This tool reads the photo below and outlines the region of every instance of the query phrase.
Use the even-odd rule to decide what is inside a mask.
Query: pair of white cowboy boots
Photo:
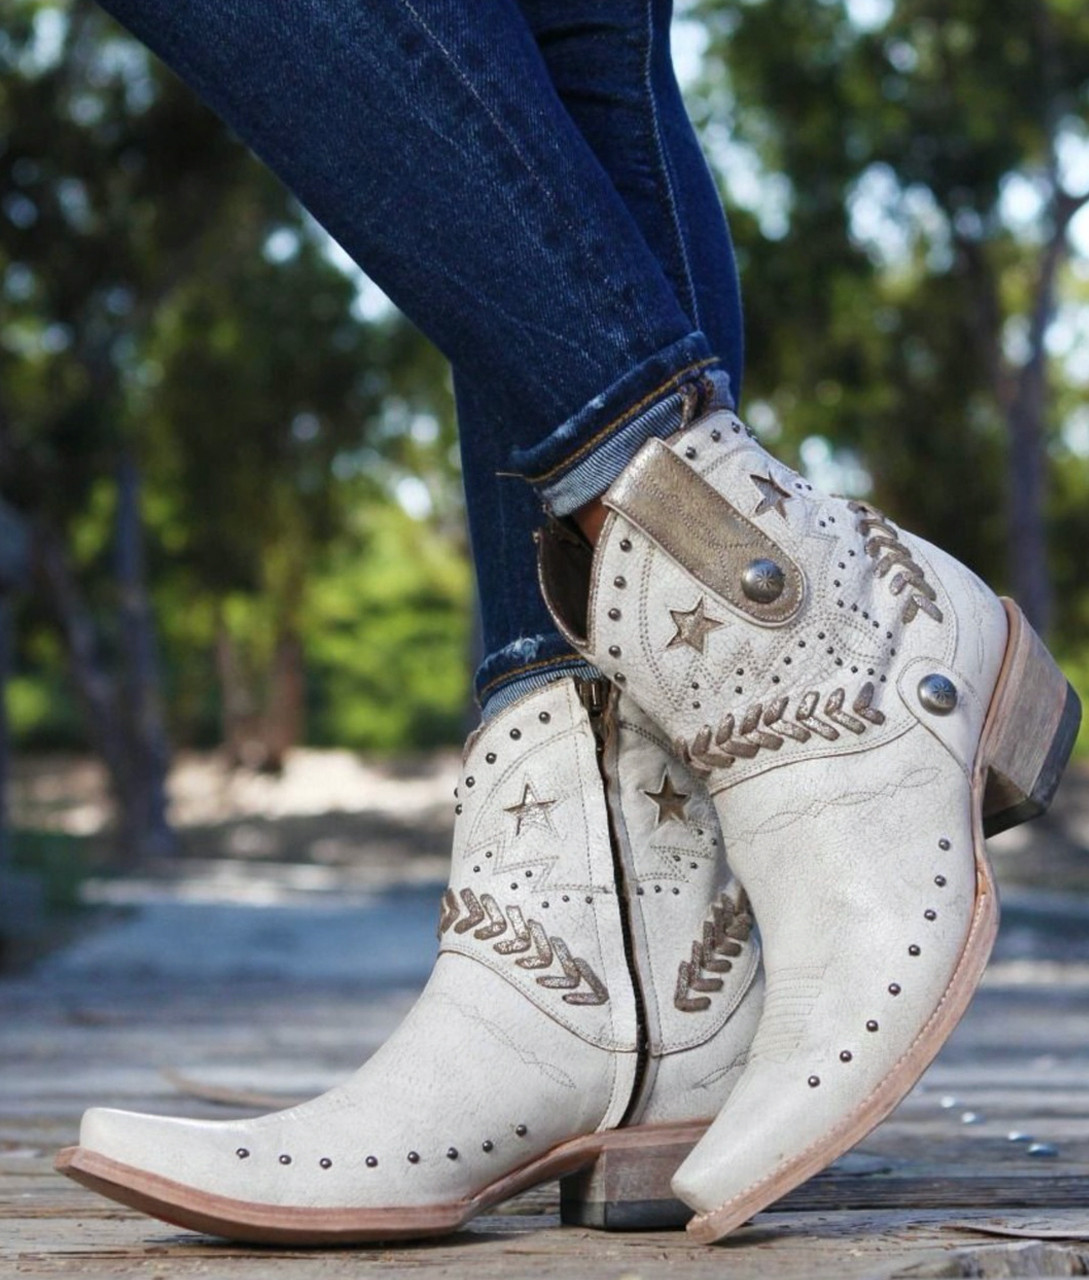
[[[103,1194],[184,1226],[252,1241],[347,1242],[441,1234],[527,1186],[611,1159],[627,1168],[631,1199],[645,1199],[663,1154],[693,1148],[672,1179],[673,1191],[696,1211],[688,1230],[705,1242],[725,1235],[855,1144],[905,1095],[955,1026],[981,976],[999,918],[983,835],[1035,815],[1049,803],[1078,729],[1079,702],[1014,605],[1000,601],[965,568],[862,504],[826,497],[766,453],[731,413],[714,412],[671,440],[651,440],[603,498],[610,511],[596,549],[557,526],[540,538],[542,588],[561,628],[612,682],[559,679],[491,719],[468,743],[460,782],[451,881],[442,903],[437,966],[420,1000],[393,1038],[346,1083],[306,1105],[246,1122],[196,1122],[93,1109],[57,1167]]]

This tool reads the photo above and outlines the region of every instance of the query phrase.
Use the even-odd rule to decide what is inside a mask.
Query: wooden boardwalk
[[[396,1026],[426,971],[437,886],[397,895],[386,887],[359,908],[358,920],[372,947],[383,919],[416,920],[413,964],[355,962],[343,924],[357,915],[350,902],[320,930],[293,932],[297,918],[243,905],[239,955],[265,957],[266,969],[186,939],[184,914],[174,943],[163,934],[161,950],[176,954],[165,967],[139,961],[141,911],[135,908],[92,930],[66,963],[0,980],[0,1279],[52,1277],[314,1277],[580,1277],[590,1280],[651,1280],[658,1277],[913,1277],[1089,1274],[1089,905],[1084,898],[1010,893],[995,961],[967,1018],[914,1092],[857,1152],[717,1247],[694,1247],[679,1230],[609,1233],[561,1224],[557,1186],[539,1188],[449,1239],[421,1244],[315,1252],[237,1246],[176,1230],[106,1202],[51,1172],[52,1153],[75,1138],[80,1111],[92,1102],[207,1117],[238,1115],[246,1097],[257,1108],[314,1094],[354,1069]],[[207,926],[222,936],[230,916],[223,904]],[[326,946],[324,970],[303,960]],[[275,975],[280,961],[295,977],[287,984]]]
[[[320,1253],[246,1248],[200,1239],[113,1206],[51,1173],[50,1154],[73,1139],[80,1110],[91,1101],[209,1116],[238,1113],[183,1092],[190,1084],[292,1098],[323,1087],[355,1066],[386,1034],[410,1002],[406,991],[364,996],[345,987],[297,987],[285,992],[269,983],[236,981],[226,988],[135,979],[106,993],[80,982],[21,979],[0,984],[0,1276],[289,1276],[421,1275],[638,1277],[677,1276],[898,1276],[1086,1274],[1089,1269],[1089,961],[998,960],[965,1022],[919,1087],[861,1149],[869,1158],[815,1180],[792,1197],[791,1206],[762,1215],[728,1244],[709,1250],[689,1245],[682,1231],[613,1234],[559,1225],[557,1188],[543,1187],[450,1240],[420,1245]],[[1025,1225],[1036,1244],[970,1232],[958,1223]]]

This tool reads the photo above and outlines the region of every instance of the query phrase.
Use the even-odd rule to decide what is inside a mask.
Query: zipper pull
[[[611,687],[608,680],[604,677],[588,678],[576,677],[576,687],[579,698],[587,712],[596,735],[602,738],[602,723],[609,706]]]

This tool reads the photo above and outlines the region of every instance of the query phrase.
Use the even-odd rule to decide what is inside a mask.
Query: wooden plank
[[[1024,985],[1004,983],[984,991],[930,1073],[864,1147],[876,1161],[868,1173],[826,1172],[714,1250],[694,1246],[681,1231],[604,1232],[560,1224],[558,1185],[537,1188],[446,1240],[387,1248],[321,1252],[248,1248],[183,1233],[99,1199],[50,1172],[51,1152],[72,1140],[82,1107],[101,1102],[215,1119],[243,1113],[179,1091],[161,1069],[172,1068],[204,1084],[291,1097],[319,1090],[348,1074],[388,1035],[413,999],[410,990],[367,991],[344,983],[296,985],[244,980],[222,985],[210,1002],[206,984],[138,979],[101,990],[88,981],[30,979],[0,981],[0,1277],[201,1277],[282,1280],[473,1275],[474,1280],[569,1277],[585,1280],[698,1280],[839,1279],[939,1275],[941,1266],[983,1267],[1004,1242],[965,1236],[957,1223],[994,1219],[998,1207],[1026,1206],[1056,1249],[1066,1250],[1060,1233],[1085,1223],[1089,1159],[1089,968],[1081,977],[1037,975]],[[1005,1135],[1016,1127],[1059,1145],[1058,1159],[1031,1160]],[[666,1188],[673,1155],[662,1154],[659,1182]],[[985,1117],[982,1124],[964,1125],[959,1116],[970,1109]],[[1046,1265],[1064,1265],[1074,1253],[1047,1256]],[[674,1221],[688,1216],[673,1203]]]

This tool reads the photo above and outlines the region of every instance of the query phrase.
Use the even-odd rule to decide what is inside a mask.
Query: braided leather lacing
[[[910,588],[901,617],[905,623],[911,622],[921,610],[937,622],[943,621],[943,614],[935,603],[936,591],[926,582],[923,568],[914,561],[909,551],[900,540],[898,529],[879,512],[863,503],[853,501],[848,503],[849,509],[856,514],[859,532],[866,538],[865,552],[876,561],[874,571],[878,577],[884,577],[895,568],[896,572],[889,582],[890,592],[898,596]]]
[[[733,713],[726,714],[715,729],[706,724],[689,740],[678,738],[674,745],[679,757],[703,777],[716,769],[731,767],[738,758],[753,758],[761,749],[778,750],[787,738],[804,743],[815,735],[831,742],[841,736],[835,724],[855,734],[863,734],[868,724],[881,725],[885,720],[884,714],[871,706],[876,686],[871,682],[865,682],[851,704],[850,711],[844,710],[846,691],[838,687],[828,694],[818,717],[821,695],[816,689],[804,692],[791,710],[791,698],[785,695],[769,703],[754,703],[738,720]]]
[[[711,918],[703,923],[700,939],[692,942],[690,959],[680,962],[674,1000],[675,1007],[684,1012],[701,1012],[710,1006],[710,998],[702,993],[722,990],[723,980],[717,977],[706,977],[705,973],[716,974],[727,972],[732,968],[732,959],[741,954],[743,942],[749,938],[754,921],[743,889],[735,902],[723,892],[711,911]]]

